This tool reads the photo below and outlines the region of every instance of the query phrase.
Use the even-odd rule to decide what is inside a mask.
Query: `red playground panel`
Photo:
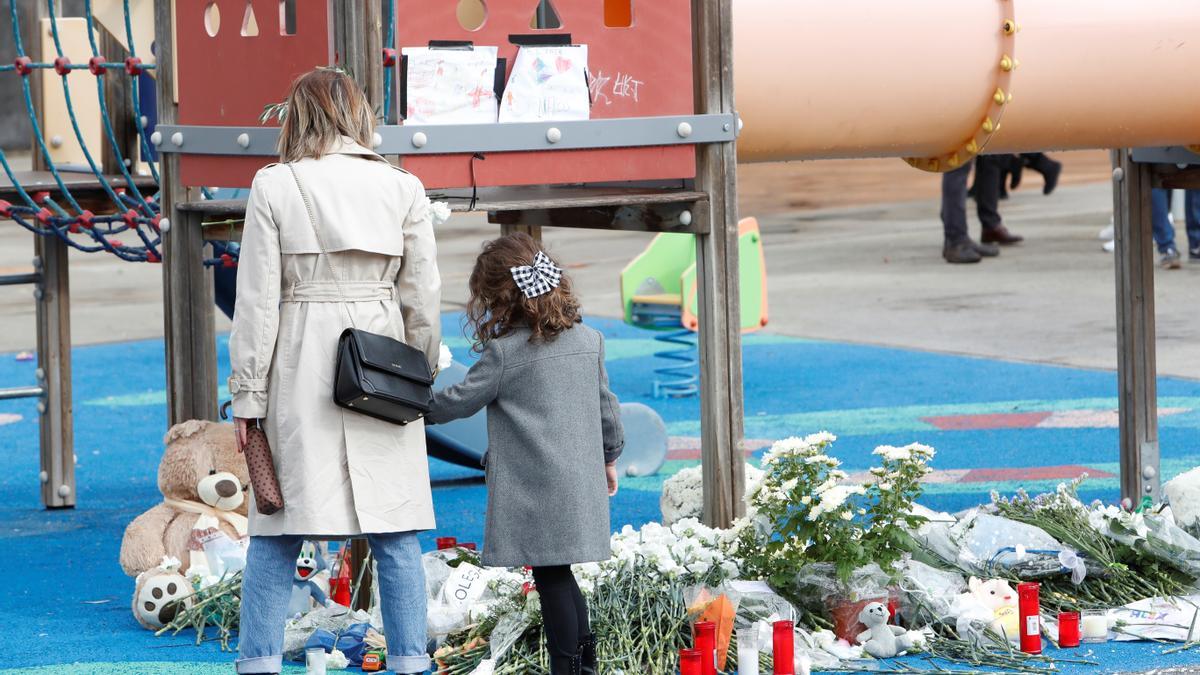
[[[284,4],[278,0],[176,0],[175,12],[178,97],[178,121],[180,125],[258,126],[264,106],[284,101],[289,85],[298,75],[313,68],[334,63],[329,0],[305,0],[294,3],[295,17],[292,35],[283,15]],[[180,159],[180,172],[183,185],[231,187],[248,186],[256,170],[274,160],[269,157],[248,157],[183,154]]]
[[[476,31],[463,28],[456,15],[457,0],[397,0],[396,48],[424,46],[431,40],[470,41],[479,46],[499,46],[499,55],[511,70],[518,49],[509,36],[569,34],[573,44],[587,44],[593,119],[694,114],[694,96],[690,0],[656,0],[632,3],[632,20],[627,27],[606,27],[604,0],[552,0],[553,9],[562,24],[558,29],[534,29],[530,27],[540,0],[486,0],[486,20]],[[689,178],[695,174],[695,149],[690,145],[616,149],[547,151],[486,154],[486,161],[475,161],[476,184],[480,186],[522,185]],[[427,187],[466,187],[471,185],[471,155],[467,155],[405,156],[403,166],[421,178]]]

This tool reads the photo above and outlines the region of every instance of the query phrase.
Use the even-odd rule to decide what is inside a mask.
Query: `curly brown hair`
[[[510,271],[512,267],[532,265],[535,257],[542,248],[532,237],[523,233],[516,233],[486,242],[477,260],[469,280],[470,297],[466,309],[466,320],[474,334],[473,351],[480,352],[489,341],[508,335],[517,328],[527,326],[532,332],[530,340],[551,341],[564,331],[581,321],[580,306],[572,291],[571,280],[564,273],[558,286],[547,293],[533,298],[527,298],[517,285]]]

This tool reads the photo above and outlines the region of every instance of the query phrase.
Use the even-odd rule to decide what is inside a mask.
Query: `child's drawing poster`
[[[402,52],[407,58],[407,85],[405,122],[415,124],[456,124],[497,122],[497,103],[494,92],[498,47],[476,46],[472,49],[443,49],[423,47],[405,47]]]
[[[499,116],[499,122],[524,122],[558,120],[585,120],[590,118],[590,100],[587,79],[587,45],[554,46],[520,47],[501,102]]]

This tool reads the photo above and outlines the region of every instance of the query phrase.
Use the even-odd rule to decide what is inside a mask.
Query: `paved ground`
[[[1027,242],[979,265],[951,266],[941,262],[937,199],[938,179],[890,159],[744,166],[742,214],[761,216],[767,253],[772,330],[789,335],[1096,368],[1115,369],[1114,286],[1111,255],[1102,252],[1096,234],[1110,221],[1111,199],[1108,183],[1067,184],[1050,197],[1042,197],[1036,175],[1002,207],[1009,227],[1027,236]],[[73,321],[76,344],[155,337],[162,335],[160,267],[122,263],[109,256],[77,254],[72,261]],[[551,247],[572,269],[589,315],[618,316],[617,273],[650,239],[640,234],[558,230],[545,233]],[[1159,373],[1200,378],[1200,343],[1186,339],[1200,330],[1200,313],[1187,313],[1200,266],[1157,274]],[[497,232],[479,216],[457,217],[443,228],[439,238],[448,310],[464,302],[470,265],[480,242]],[[0,351],[28,349],[34,342],[33,307],[27,287],[0,288]],[[12,224],[0,224],[0,273],[27,268],[32,247],[30,235]],[[1068,181],[1104,179],[1104,153],[1068,153]],[[844,206],[854,196],[866,205]]]

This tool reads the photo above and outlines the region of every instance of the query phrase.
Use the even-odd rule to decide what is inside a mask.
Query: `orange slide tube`
[[[737,147],[740,161],[762,161],[864,157],[905,157],[918,167],[937,171],[954,167],[975,153],[1200,144],[1200,3],[1187,0],[734,0],[734,63],[736,105],[744,125]]]

